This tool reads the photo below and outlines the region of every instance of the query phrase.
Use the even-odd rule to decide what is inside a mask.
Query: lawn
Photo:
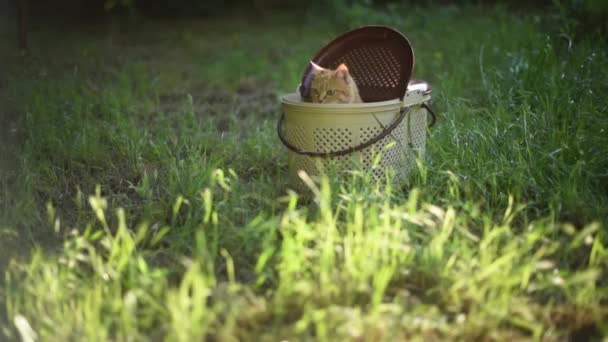
[[[440,6],[430,9],[393,6],[388,9],[353,8],[339,20],[322,15],[287,12],[232,13],[205,19],[106,18],[94,21],[37,23],[31,31],[31,53],[24,55],[15,49],[13,23],[5,14],[0,21],[0,270],[0,339],[66,341],[147,341],[411,340],[600,339],[608,335],[608,99],[608,42],[572,31],[550,11],[530,10],[525,14],[500,7]],[[439,122],[427,134],[427,153],[402,188],[370,181],[369,175],[356,171],[346,179],[323,177],[311,200],[288,190],[287,153],[275,134],[282,94],[294,91],[308,60],[335,35],[365,23],[388,23],[406,34],[416,50],[415,77],[430,81]]]

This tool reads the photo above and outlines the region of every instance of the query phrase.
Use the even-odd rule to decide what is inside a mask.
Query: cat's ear
[[[316,64],[312,61],[310,61],[311,69],[313,74],[315,74],[323,70],[323,68]]]
[[[349,76],[349,71],[347,67],[344,63],[343,63],[339,65],[336,70],[338,77],[346,82],[348,82]]]

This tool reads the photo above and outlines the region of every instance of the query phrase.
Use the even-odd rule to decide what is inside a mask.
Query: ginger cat
[[[345,64],[341,64],[334,70],[322,68],[311,61],[311,73],[312,79],[310,83],[310,100],[314,103],[359,103],[363,102],[359,94],[358,88],[348,70]]]

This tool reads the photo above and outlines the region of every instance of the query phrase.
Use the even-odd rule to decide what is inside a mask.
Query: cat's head
[[[341,64],[334,70],[322,68],[311,61],[311,66],[310,71],[306,76],[300,90],[303,98],[308,98],[314,103],[350,103],[359,96],[354,81],[349,72],[345,64]]]

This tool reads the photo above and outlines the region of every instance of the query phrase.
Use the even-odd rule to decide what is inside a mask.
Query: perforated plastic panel
[[[313,176],[323,172],[332,165],[339,172],[343,172],[353,169],[354,165],[359,165],[365,170],[371,171],[373,176],[377,180],[385,180],[385,172],[390,171],[394,172],[393,182],[398,183],[402,182],[414,166],[416,157],[425,153],[426,131],[426,110],[416,104],[406,117],[393,132],[372,146],[350,155],[331,158],[316,158],[289,152],[291,167],[291,185],[297,190],[302,190],[306,188],[297,176],[297,170],[303,170]],[[315,151],[324,152],[331,152],[345,149],[369,140],[381,133],[384,129],[382,125],[372,118],[367,125],[350,128],[333,126],[308,128],[304,126],[300,126],[288,121],[286,125],[286,135],[291,143],[299,148],[305,149],[312,142]],[[312,140],[307,142],[307,137]]]
[[[330,64],[329,69],[336,69],[341,63],[345,63],[349,68],[354,80],[357,85],[361,95],[366,101],[383,99],[388,90],[394,89],[401,86],[402,71],[402,67],[398,61],[397,51],[389,47],[381,45],[376,46],[372,45],[363,46],[349,51],[346,54]]]
[[[330,152],[342,150],[353,146],[353,134],[350,129],[346,128],[332,127],[327,128],[323,127],[324,128],[315,128],[313,132],[315,151]]]

